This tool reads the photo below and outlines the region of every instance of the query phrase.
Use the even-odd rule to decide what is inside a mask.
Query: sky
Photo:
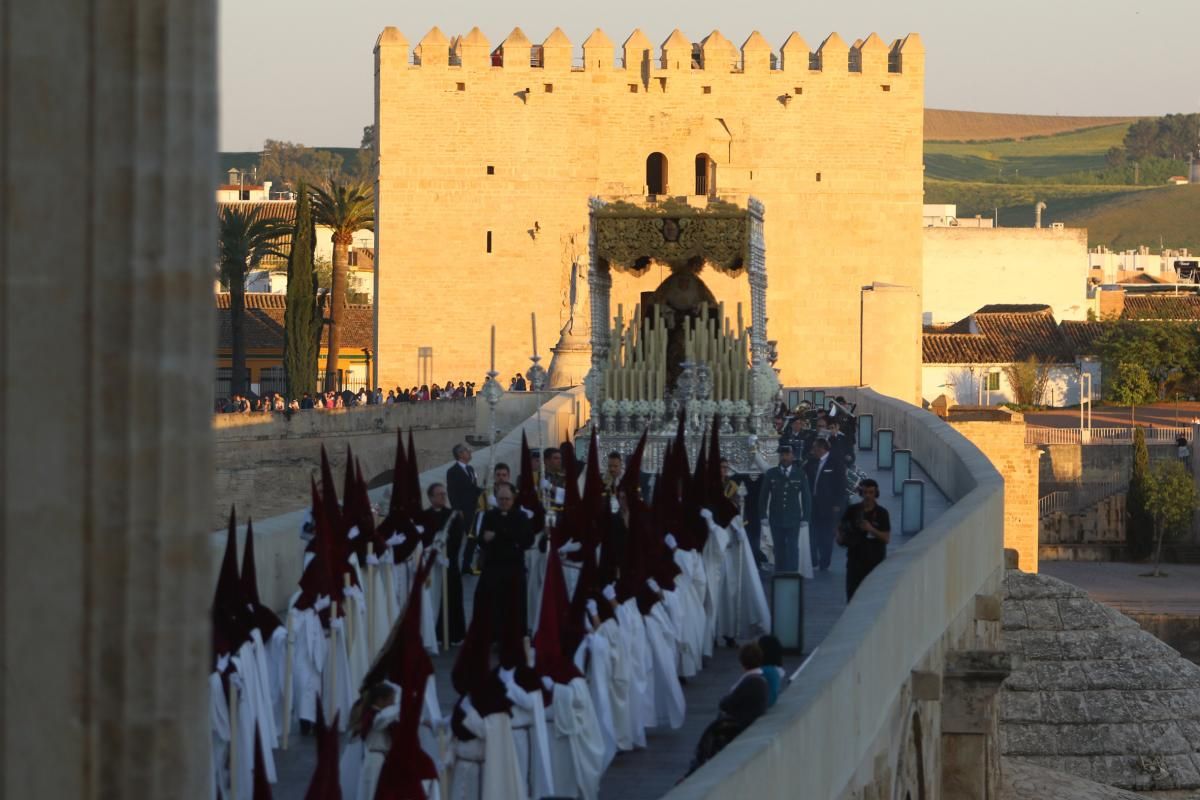
[[[478,25],[494,47],[517,25],[537,44],[557,25],[563,28],[581,56],[581,42],[598,26],[618,45],[638,26],[658,45],[677,27],[694,42],[716,28],[738,45],[756,29],[777,49],[794,29],[814,48],[833,30],[849,43],[874,31],[887,42],[916,31],[926,46],[926,107],[1012,113],[1117,116],[1199,112],[1200,100],[1200,0],[1008,0],[998,3],[933,0],[865,0],[822,3],[610,0],[588,4],[571,0],[482,0],[440,3],[380,0],[219,0],[220,149],[257,151],[268,137],[318,146],[356,147],[373,116],[373,45],[384,26],[396,26],[414,46],[434,24],[451,37]]]

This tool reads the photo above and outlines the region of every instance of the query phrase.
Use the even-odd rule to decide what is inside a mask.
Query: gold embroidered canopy
[[[711,198],[704,208],[696,208],[680,200],[670,199],[661,203],[641,205],[620,201],[605,204],[593,213],[592,223],[595,237],[595,256],[603,267],[641,274],[655,261],[666,264],[673,270],[688,269],[695,271],[708,264],[725,273],[739,274],[749,261],[750,219],[747,209]]]

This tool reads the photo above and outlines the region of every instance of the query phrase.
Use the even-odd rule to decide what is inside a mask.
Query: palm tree
[[[341,333],[341,325],[347,293],[347,272],[350,246],[353,234],[360,230],[374,231],[375,222],[373,189],[368,184],[355,182],[343,183],[332,179],[327,189],[313,188],[313,214],[316,224],[332,229],[333,254],[332,261],[332,283],[330,293],[328,351],[325,373],[325,391],[337,390],[337,373]]]
[[[290,235],[291,227],[280,218],[270,215],[261,207],[251,204],[222,206],[219,211],[219,267],[222,280],[228,287],[230,295],[230,312],[232,339],[232,359],[231,394],[242,394],[249,388],[245,385],[246,357],[244,335],[245,282],[248,271],[258,266],[266,256],[286,257],[287,253],[279,250],[277,246],[281,238]]]

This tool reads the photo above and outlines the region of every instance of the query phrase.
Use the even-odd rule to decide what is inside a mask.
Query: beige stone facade
[[[1020,568],[1027,572],[1037,572],[1039,555],[1038,544],[1038,449],[1025,444],[1026,425],[1021,414],[1013,412],[1011,421],[961,421],[950,418],[951,426],[982,451],[1004,478],[1004,547],[1018,552]]]
[[[796,33],[777,51],[757,32],[739,48],[714,31],[693,58],[692,44],[678,31],[659,50],[637,31],[619,48],[599,29],[583,44],[583,66],[573,66],[578,49],[558,30],[536,49],[518,29],[496,51],[477,29],[453,44],[435,27],[413,48],[396,28],[386,28],[375,48],[378,174],[376,363],[380,385],[413,383],[419,346],[431,346],[439,375],[476,378],[487,368],[488,326],[497,324],[497,368],[504,376],[529,365],[529,311],[538,312],[542,356],[567,320],[572,264],[587,265],[587,197],[658,194],[757,197],[766,205],[769,337],[778,340],[783,381],[793,385],[842,385],[859,383],[860,288],[874,282],[900,285],[921,294],[922,148],[924,49],[915,33],[890,45],[873,34],[854,47],[833,34],[815,51]],[[612,303],[632,307],[641,291],[653,290],[667,273],[653,264],[644,276],[615,275]],[[750,299],[745,279],[725,278],[706,268],[701,276],[727,308]],[[904,302],[890,330],[919,338],[919,319]],[[665,186],[652,186],[646,160],[655,152],[666,156]],[[893,390],[908,401],[918,398],[918,365],[914,361],[911,382]]]

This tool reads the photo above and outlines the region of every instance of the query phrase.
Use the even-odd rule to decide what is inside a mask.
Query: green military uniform
[[[811,491],[803,469],[800,463],[795,462],[787,469],[779,465],[770,469],[764,475],[761,483],[758,508],[760,513],[769,521],[776,555],[776,567],[779,571],[792,572],[799,570],[798,536],[801,523],[811,519],[812,505]]]

